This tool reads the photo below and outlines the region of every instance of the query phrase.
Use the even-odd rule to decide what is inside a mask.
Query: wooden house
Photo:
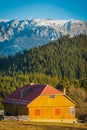
[[[9,115],[29,115],[29,120],[32,121],[49,121],[66,122],[76,122],[75,114],[75,110],[76,104],[72,99],[67,96],[62,92],[49,85],[42,85],[30,84],[32,85],[27,85],[15,91],[11,94],[4,100],[3,101],[5,114],[6,112]]]

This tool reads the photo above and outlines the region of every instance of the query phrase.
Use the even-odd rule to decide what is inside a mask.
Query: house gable
[[[29,107],[47,107],[45,106],[50,107],[54,107],[58,106],[61,107],[65,107],[66,106],[67,107],[72,106],[76,106],[76,104],[68,99],[65,95],[41,95],[35,99],[30,103],[26,106]]]

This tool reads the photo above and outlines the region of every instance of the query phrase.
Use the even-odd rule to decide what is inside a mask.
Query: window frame
[[[61,109],[60,108],[56,108],[55,110],[55,114],[56,116],[60,116],[61,114]]]
[[[35,116],[40,116],[41,112],[41,110],[39,109],[35,109],[34,112]]]
[[[50,95],[50,98],[55,98],[55,95]]]
[[[75,115],[75,106],[74,108],[73,106],[69,108],[70,114],[71,115]]]

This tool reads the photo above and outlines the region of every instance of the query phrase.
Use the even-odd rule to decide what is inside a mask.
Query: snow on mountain
[[[0,55],[4,54],[7,55],[12,55],[18,52],[22,52],[23,50],[38,46],[38,44],[42,45],[47,43],[47,42],[55,40],[64,35],[70,34],[69,35],[72,37],[76,35],[83,34],[87,35],[87,23],[83,21],[77,20],[72,20],[74,19],[68,20],[60,20],[42,19],[28,19],[26,20],[20,20],[22,21],[16,20],[0,20]]]
[[[8,22],[9,20],[0,19],[0,22]]]

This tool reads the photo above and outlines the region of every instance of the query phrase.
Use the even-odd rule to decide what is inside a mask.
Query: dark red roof
[[[56,89],[55,88],[48,85],[38,85],[34,84],[32,85],[27,85],[15,91],[6,98],[3,102],[4,103],[9,103],[17,105],[22,105],[26,106],[28,104],[33,100],[39,96],[40,95],[51,95],[53,94],[56,95],[54,94],[58,95],[62,94],[63,96],[63,92],[60,91]]]

